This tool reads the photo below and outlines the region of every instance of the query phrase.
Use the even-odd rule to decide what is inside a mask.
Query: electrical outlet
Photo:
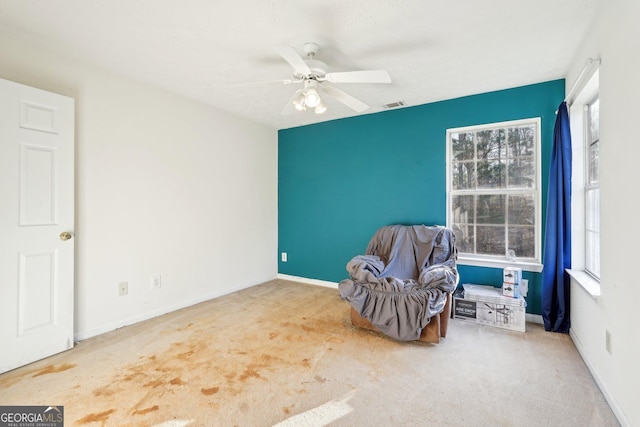
[[[124,296],[128,295],[128,282],[120,282],[118,285],[118,290],[119,296]]]
[[[287,262],[287,254],[286,252],[282,252],[281,254],[281,258],[282,262]]]
[[[160,289],[162,286],[161,275],[155,275],[151,277],[152,287],[154,289]]]
[[[605,333],[605,347],[606,351],[610,354],[612,354],[612,348],[611,335],[610,331],[606,330]]]
[[[521,282],[519,288],[519,293],[522,297],[526,297],[528,293],[528,279],[521,279]]]

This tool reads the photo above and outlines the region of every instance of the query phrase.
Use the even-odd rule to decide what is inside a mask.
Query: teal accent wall
[[[363,254],[370,239],[380,226],[392,224],[407,224],[446,225],[446,129],[536,117],[541,117],[543,197],[543,210],[546,205],[547,181],[553,137],[555,113],[565,94],[564,79],[526,86],[295,128],[280,130],[278,141],[278,216],[279,252],[288,252],[288,262],[279,261],[279,273],[335,282],[347,278],[346,264],[354,255]],[[461,283],[501,285],[502,269],[465,266],[459,265]],[[529,280],[528,312],[540,314],[540,273],[524,273]]]

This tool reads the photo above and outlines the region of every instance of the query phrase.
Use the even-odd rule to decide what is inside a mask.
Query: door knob
[[[59,237],[60,237],[60,239],[64,241],[68,240],[72,238],[72,234],[69,232],[62,232]]]

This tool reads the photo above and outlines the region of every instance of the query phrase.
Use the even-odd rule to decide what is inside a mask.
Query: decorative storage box
[[[520,285],[522,277],[522,269],[514,267],[503,268],[503,283],[510,283]]]
[[[462,288],[457,290],[454,294],[453,318],[459,319],[487,325],[521,332],[525,332],[526,328],[525,316],[526,312],[526,301],[521,297],[516,298],[503,296],[501,288],[497,288],[490,286],[477,285],[471,284],[463,284]]]
[[[503,278],[502,293],[504,296],[516,298],[520,297],[519,290],[519,286],[521,285],[522,277],[522,272],[521,268],[509,267],[504,269],[503,270]]]
[[[502,290],[502,295],[506,297],[517,298],[520,296],[519,284],[507,283],[503,283],[501,290]]]

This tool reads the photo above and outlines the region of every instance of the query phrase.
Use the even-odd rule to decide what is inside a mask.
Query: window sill
[[[594,279],[593,277],[582,270],[577,270],[567,269],[566,271],[574,281],[589,293],[594,299],[598,299],[601,294],[600,284],[598,280]]]
[[[536,272],[538,273],[543,271],[543,265],[538,263],[517,261],[515,263],[504,260],[494,260],[471,258],[463,256],[458,256],[457,264],[464,265],[503,269],[507,267],[520,267],[523,271]]]

